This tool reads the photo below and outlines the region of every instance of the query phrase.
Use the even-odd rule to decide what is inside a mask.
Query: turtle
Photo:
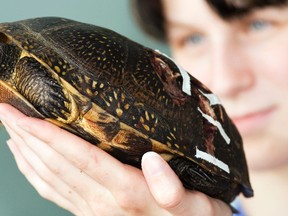
[[[0,102],[9,103],[27,115],[46,120],[96,145],[124,163],[141,168],[141,158],[147,151],[154,151],[161,155],[171,167],[188,190],[196,190],[229,203],[242,192],[247,198],[253,196],[242,139],[237,129],[227,114],[218,97],[210,91],[207,87],[176,63],[173,59],[157,50],[142,45],[112,30],[98,26],[60,17],[39,17],[0,24]]]

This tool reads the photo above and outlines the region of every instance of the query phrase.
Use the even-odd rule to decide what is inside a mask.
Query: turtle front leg
[[[67,120],[71,115],[71,111],[68,104],[72,102],[69,99],[69,95],[65,91],[60,82],[60,80],[53,76],[51,72],[32,57],[27,57],[27,56],[20,59],[16,66],[15,81],[14,85],[19,93],[24,97],[42,114],[47,118]]]

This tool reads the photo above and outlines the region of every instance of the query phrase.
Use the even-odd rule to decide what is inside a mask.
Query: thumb
[[[166,209],[169,211],[175,211],[180,214],[182,211],[183,205],[182,201],[185,196],[186,192],[180,180],[167,163],[161,156],[154,152],[149,152],[143,155],[142,162],[142,169],[149,188],[152,195],[156,201],[161,207]]]
[[[142,170],[148,186],[152,195],[158,204],[160,206],[175,216],[192,215],[222,215],[220,216],[233,215],[228,205],[223,202],[219,200],[214,199],[200,192],[196,191],[189,191],[184,188],[182,183],[178,177],[168,164],[161,156],[154,152],[148,152],[143,155],[142,162]]]

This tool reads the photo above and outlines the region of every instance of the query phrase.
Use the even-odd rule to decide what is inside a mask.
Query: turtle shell
[[[248,198],[254,195],[250,184],[247,166],[241,138],[237,130],[227,115],[219,100],[210,90],[179,66],[170,58],[160,52],[143,46],[109,29],[61,18],[45,17],[0,24],[0,102],[8,102],[28,115],[45,119],[95,144],[123,162],[140,168],[141,156],[148,151],[158,152],[170,165],[179,177],[186,188],[198,190],[229,203],[241,192]]]

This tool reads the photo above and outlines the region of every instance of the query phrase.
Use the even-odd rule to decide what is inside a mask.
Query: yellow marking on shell
[[[88,88],[87,87],[86,92],[90,97],[93,96],[93,91],[92,93],[91,89]]]
[[[145,112],[145,116],[147,121],[151,120],[150,119],[149,114],[146,110]]]
[[[154,125],[157,125],[158,123],[158,118],[156,118]]]
[[[165,103],[166,105],[170,104],[169,99],[167,97]]]
[[[155,133],[155,128],[153,126],[151,129],[152,134],[153,133]]]
[[[140,122],[143,124],[145,121],[143,117],[140,117]]]
[[[121,108],[121,105],[118,101],[117,106],[119,108]]]
[[[174,134],[170,132],[169,134],[170,134],[173,139],[177,139],[176,138]]]
[[[174,156],[171,154],[165,154],[161,153],[160,156],[166,161],[170,161]]]
[[[104,101],[109,108],[111,105],[108,101],[104,100]]]
[[[121,117],[123,113],[123,110],[119,108],[116,108],[116,112],[118,117]]]
[[[90,80],[91,79],[87,76],[84,76],[85,81],[87,84]]]
[[[83,80],[81,76],[78,76],[78,79],[80,83],[83,83]]]
[[[184,156],[184,153],[182,152],[177,151],[179,150],[174,150],[169,147],[168,144],[164,144],[156,140],[152,139],[151,138],[152,146],[152,151],[159,152],[161,155],[162,156],[166,155],[167,156],[165,160],[169,161],[173,156],[174,155]],[[121,122],[120,123],[120,128],[127,131],[132,132],[133,132],[138,135],[146,139],[148,139],[150,138],[146,135],[140,132],[134,128]]]
[[[117,101],[118,97],[117,92],[114,91],[113,94],[114,92],[114,97]]]
[[[60,67],[58,66],[54,66],[54,70],[58,73],[62,72],[61,71]]]
[[[108,151],[112,149],[112,148],[111,144],[102,142],[98,144],[97,143],[97,147],[98,147],[106,151]]]
[[[148,125],[144,124],[143,126],[146,131],[150,131],[150,127]]]
[[[174,145],[178,150],[180,148],[178,144],[174,144]]]
[[[92,88],[95,89],[97,84],[97,83],[98,82],[93,80],[92,84]]]
[[[31,56],[27,51],[23,50],[22,50],[21,54],[19,59],[20,59],[24,57],[31,57]]]
[[[125,100],[125,96],[122,92],[121,97],[121,101],[124,102]]]
[[[113,99],[110,95],[109,97],[109,101],[112,102],[113,102]]]
[[[173,139],[169,136],[167,136],[167,139],[171,141]]]
[[[134,104],[135,106],[144,107],[144,104],[140,102],[135,102]]]
[[[100,89],[104,88],[104,84],[102,82],[99,86]]]
[[[125,104],[124,107],[127,111],[128,110],[130,106],[130,104]]]

